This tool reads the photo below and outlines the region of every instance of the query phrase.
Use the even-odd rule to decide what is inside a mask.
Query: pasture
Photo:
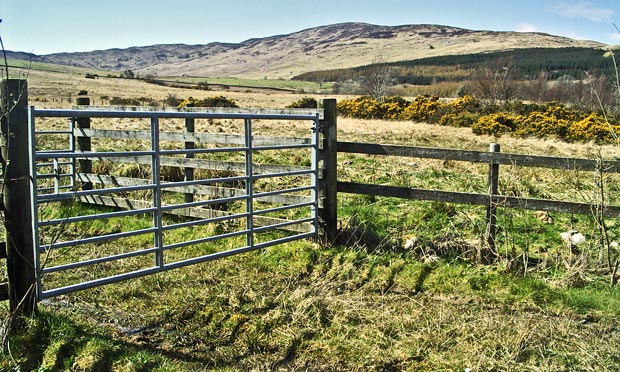
[[[479,241],[484,225],[484,208],[432,202],[404,201],[399,199],[338,194],[342,232],[336,244],[327,247],[311,241],[299,241],[233,257],[53,298],[40,304],[40,313],[28,321],[27,333],[7,339],[0,367],[8,370],[171,371],[296,370],[323,371],[412,370],[500,370],[573,371],[616,370],[620,364],[617,351],[620,292],[601,271],[601,249],[593,216],[555,214],[552,225],[537,219],[532,212],[517,209],[500,211],[499,258],[490,266],[473,261],[468,253]],[[472,134],[470,129],[438,127],[421,123],[338,118],[338,140],[487,151],[490,142],[500,143],[504,152],[588,158],[620,159],[620,148],[590,144],[568,144],[551,139],[494,138]],[[79,90],[86,90],[97,105],[105,97],[147,97],[163,101],[168,95],[201,98],[222,94],[247,108],[281,108],[308,94],[199,91],[164,87],[123,79],[86,79],[82,75],[31,70],[29,80],[31,103],[40,108],[70,108]],[[487,169],[482,165],[448,161],[346,154],[339,157],[338,179],[401,186],[439,187],[450,190],[485,190]],[[548,196],[566,200],[591,200],[598,180],[590,173],[512,169],[506,171],[499,187],[518,196]],[[289,122],[260,122],[260,135],[304,136],[308,129]],[[559,236],[566,230],[579,230],[589,238],[579,253],[571,252]],[[225,120],[201,121],[199,131],[222,133],[235,131],[235,123]],[[617,204],[617,176],[608,177],[604,187],[611,204]],[[127,217],[103,226],[89,226],[103,232],[116,226],[141,223],[137,218]],[[620,240],[616,218],[605,221],[612,237]],[[50,121],[48,130],[65,125]],[[530,260],[524,263],[522,252],[527,252]]]

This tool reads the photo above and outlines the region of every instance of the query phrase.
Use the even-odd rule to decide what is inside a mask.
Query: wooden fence
[[[337,210],[336,201],[338,192],[375,196],[393,197],[406,199],[486,206],[486,233],[485,239],[490,249],[495,249],[497,208],[503,207],[589,215],[599,210],[605,217],[620,217],[620,206],[610,205],[603,206],[571,201],[515,197],[499,194],[499,179],[500,165],[554,169],[570,171],[585,171],[605,173],[620,173],[620,161],[579,158],[573,158],[501,153],[499,144],[491,143],[489,152],[463,150],[347,142],[339,142],[336,137],[337,129],[335,124],[326,134],[325,145],[330,158],[324,165],[324,176],[330,186],[325,188],[327,195],[334,201],[328,204],[328,209],[323,215],[334,216],[327,224],[328,235],[332,240],[337,234]],[[488,172],[487,193],[483,194],[369,184],[350,182],[341,182],[337,180],[337,153],[418,158],[459,161],[488,164]]]

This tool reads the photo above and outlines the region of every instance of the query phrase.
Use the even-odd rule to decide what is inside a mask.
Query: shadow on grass
[[[164,366],[171,366],[173,371],[175,366],[184,365],[196,369],[212,367],[227,367],[224,361],[166,349],[151,344],[126,340],[117,332],[98,331],[89,325],[76,322],[68,316],[46,311],[41,311],[36,317],[29,320],[26,330],[10,338],[10,354],[5,347],[0,363],[0,370],[12,370],[27,371],[34,370],[57,371],[68,370],[107,371],[112,370],[112,365],[124,361],[131,366],[132,371],[148,371]]]

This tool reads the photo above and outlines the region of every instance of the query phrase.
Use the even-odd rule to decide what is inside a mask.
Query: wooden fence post
[[[488,254],[490,255],[494,253],[496,248],[495,244],[497,228],[497,205],[495,198],[498,193],[499,171],[499,164],[495,162],[495,157],[491,155],[491,161],[489,165],[488,186],[489,202],[487,206],[486,217],[486,242],[489,250]],[[492,153],[500,153],[500,145],[495,143],[491,143],[489,150]],[[492,257],[481,257],[485,260],[490,260]]]
[[[194,134],[195,130],[195,120],[192,118],[185,118],[185,129],[188,134]],[[186,166],[184,169],[184,177],[185,181],[194,181],[194,168]],[[190,203],[194,201],[194,193],[185,193],[184,197],[185,203]],[[195,148],[195,145],[193,141],[185,141],[185,149],[191,150]],[[194,153],[188,153],[185,157],[189,159],[194,157]]]
[[[337,120],[336,99],[323,99],[319,101],[319,108],[324,109],[324,120],[320,121],[320,131],[321,135],[319,147],[319,166],[323,165],[319,172],[319,185],[320,189],[318,214],[319,212],[320,227],[319,234],[322,240],[329,244],[334,242],[338,234],[337,227]]]
[[[30,129],[27,110],[28,102],[27,81],[18,79],[3,80],[1,89],[2,103],[2,117],[0,129],[2,142],[3,196],[4,221],[6,245],[8,282],[10,309],[18,317],[32,315],[36,310],[36,304],[33,225],[31,203],[31,193],[29,141]],[[12,325],[17,328],[21,322]]]
[[[77,150],[85,152],[91,151],[91,137],[77,137]],[[79,163],[79,167],[80,173],[85,173],[89,174],[92,173],[92,160],[88,159],[80,159],[78,163]],[[91,125],[91,121],[90,118],[78,118],[76,121],[78,129],[90,129]],[[85,96],[79,96],[76,100],[76,105],[81,106],[90,106],[90,98]],[[92,190],[93,186],[92,182],[84,182],[81,186],[81,190]]]

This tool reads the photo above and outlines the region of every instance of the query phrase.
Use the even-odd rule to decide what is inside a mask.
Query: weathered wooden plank
[[[404,146],[346,142],[338,142],[338,152],[377,155],[395,156],[464,161],[475,163],[492,163],[506,165],[572,170],[592,171],[597,169],[597,163],[596,159],[554,157],[546,156],[500,153],[494,153],[478,151]],[[607,172],[620,173],[620,161],[606,160],[601,163],[602,168]]]
[[[499,196],[495,196],[494,201],[500,206],[507,206],[514,209],[541,210],[563,213],[571,213],[585,215],[592,215],[597,206],[591,204],[553,200],[535,199],[511,197]],[[603,206],[603,215],[606,217],[615,218],[620,217],[620,206]]]
[[[389,197],[395,197],[414,200],[423,200],[445,202],[476,205],[486,205],[490,202],[488,195],[470,193],[454,192],[434,190],[400,187],[365,184],[349,182],[337,182],[337,189],[338,192]]]
[[[395,197],[413,200],[421,200],[473,205],[489,205],[489,195],[470,193],[452,192],[446,191],[375,185],[346,182],[338,182],[338,192],[389,197]],[[505,206],[516,209],[535,210],[543,210],[562,213],[591,214],[596,206],[586,203],[511,197],[495,195],[492,201],[499,206]],[[620,206],[605,206],[602,211],[606,217],[620,217]]]
[[[135,200],[117,197],[97,196],[83,196],[79,198],[79,202],[130,210],[152,208],[152,203],[140,200]],[[231,212],[193,207],[187,207],[164,212],[167,214],[185,217],[205,219],[228,216],[235,214]],[[254,216],[253,221],[255,226],[260,227],[273,225],[281,223],[288,222],[288,220],[270,217],[260,216]],[[298,223],[300,224],[286,226],[281,229],[283,230],[300,233],[306,233],[311,231],[312,226],[308,223]]]
[[[190,167],[198,169],[224,171],[240,173],[245,173],[245,163],[241,162],[231,162],[192,158],[170,157],[160,157],[160,163],[162,166],[181,167]],[[286,173],[304,171],[309,171],[311,167],[302,167],[290,165],[260,164],[253,164],[254,173],[259,175],[277,173]],[[113,156],[115,157],[97,158],[92,159],[101,160],[142,164],[151,166],[151,156]]]
[[[207,196],[215,198],[227,198],[245,195],[245,189],[232,188],[203,185],[193,185],[191,186],[184,186],[166,187],[164,191],[184,193],[190,193]],[[122,177],[94,174],[86,174],[78,173],[76,178],[83,182],[91,182],[95,184],[122,186],[137,186],[149,184],[150,180],[126,177]],[[276,203],[286,205],[291,205],[304,203],[312,201],[309,196],[302,196],[287,194],[281,194],[279,195],[273,195],[258,197],[254,200],[270,203]],[[162,184],[166,184],[170,182],[162,182]]]
[[[246,143],[243,135],[203,133],[181,132],[160,132],[160,141],[179,142],[190,142],[242,146]],[[151,136],[150,131],[122,130],[84,129],[76,128],[73,133],[79,138],[85,137],[119,139],[133,139],[151,141]],[[262,136],[253,136],[253,145],[257,147],[264,146],[274,146],[297,145],[310,144],[311,138],[278,137]]]
[[[338,141],[338,152],[363,154],[372,155],[381,155],[437,159],[446,160],[456,160],[474,162],[489,163],[491,159],[490,154],[486,152],[462,150],[419,147],[400,146],[396,145],[386,145],[365,143],[343,142]]]

